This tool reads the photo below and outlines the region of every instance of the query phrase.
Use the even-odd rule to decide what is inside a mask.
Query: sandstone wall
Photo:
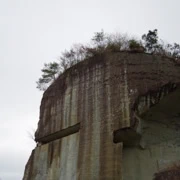
[[[180,162],[180,88],[179,88],[164,98],[161,102],[154,106],[147,112],[141,117],[142,125],[142,137],[139,143],[139,146],[127,146],[123,148],[123,172],[122,172],[124,180],[152,180],[155,173],[158,173],[165,169],[171,168],[171,171],[167,172],[165,177],[161,179],[159,178],[156,180],[160,180],[164,179],[169,180],[173,180],[180,179],[180,173],[176,171],[176,167]]]
[[[149,108],[154,104],[159,102],[154,100],[156,97],[154,92],[160,92],[161,88],[168,86],[167,91],[161,96],[163,97],[175,89],[178,85],[180,78],[180,69],[172,60],[157,56],[147,54],[129,53],[110,53],[99,55],[78,64],[68,70],[57,79],[47,90],[43,96],[40,109],[40,119],[38,124],[38,128],[36,132],[36,141],[43,142],[43,138],[49,136],[54,137],[58,132],[65,131],[70,127],[79,124],[81,125],[76,133],[52,142],[48,142],[36,148],[27,164],[25,172],[24,180],[31,180],[38,179],[42,180],[57,179],[90,179],[94,180],[99,179],[116,179],[120,180],[123,176],[122,169],[123,164],[122,159],[122,143],[113,143],[113,132],[119,129],[134,126],[135,122],[134,112],[141,113]],[[68,149],[71,145],[75,149]]]
[[[78,167],[77,169],[78,164],[79,144],[79,133],[76,133],[76,134],[68,136],[63,138],[38,147],[33,151],[29,160],[29,166],[27,163],[24,179],[29,180],[55,180],[62,179],[73,180],[78,179]]]

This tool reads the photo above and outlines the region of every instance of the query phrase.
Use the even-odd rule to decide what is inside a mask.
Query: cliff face
[[[76,179],[109,179],[142,180],[149,180],[153,178],[153,174],[161,169],[157,166],[147,173],[143,167],[146,164],[144,160],[136,161],[135,157],[145,158],[149,147],[156,145],[156,150],[149,160],[149,166],[153,167],[157,162],[162,161],[165,155],[167,156],[168,162],[178,160],[171,156],[176,149],[176,156],[180,151],[178,145],[174,142],[172,149],[168,149],[164,156],[159,152],[162,148],[162,143],[167,142],[171,144],[171,138],[180,138],[178,131],[174,134],[171,132],[178,126],[171,126],[170,130],[166,128],[170,135],[161,137],[160,130],[165,126],[157,126],[156,124],[164,119],[164,115],[157,118],[153,118],[153,123],[145,115],[173,93],[178,91],[180,80],[180,67],[170,59],[146,54],[132,53],[123,53],[110,53],[97,56],[76,65],[60,76],[47,90],[43,96],[40,109],[40,118],[36,135],[36,140],[39,144],[32,153],[25,170],[24,180],[57,180],[61,179],[65,180]],[[177,108],[175,112],[166,118],[166,125],[172,122],[180,120],[178,113],[180,114],[180,109]],[[155,143],[148,139],[152,139],[156,136],[160,138]],[[177,94],[174,99],[177,100],[176,104],[180,103],[180,98]],[[139,163],[138,166],[133,166],[133,162]],[[174,115],[177,116],[176,120],[173,119]],[[144,130],[147,126],[149,131]],[[131,171],[136,167],[136,171]],[[171,99],[167,103],[171,103]],[[154,130],[155,126],[158,130]]]

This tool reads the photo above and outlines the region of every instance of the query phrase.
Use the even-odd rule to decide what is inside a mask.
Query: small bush
[[[129,50],[131,50],[133,52],[144,52],[145,50],[145,49],[141,44],[141,43],[136,40],[133,39],[129,41]]]
[[[136,49],[138,49],[142,46],[135,40],[133,39],[129,41],[129,47],[131,50]]]
[[[117,44],[109,43],[111,44],[107,44],[106,51],[115,52],[120,51],[121,48],[122,47]]]

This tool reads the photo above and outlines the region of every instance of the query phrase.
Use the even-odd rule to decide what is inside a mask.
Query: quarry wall
[[[178,105],[175,113],[166,117],[166,125],[159,125],[159,121],[164,120],[164,116],[158,116],[151,121],[146,117],[148,112],[173,93],[178,91],[180,80],[180,66],[170,59],[164,57],[141,53],[118,52],[101,54],[84,61],[74,66],[61,75],[45,92],[43,96],[40,108],[40,118],[35,136],[38,145],[32,153],[26,166],[23,180],[56,180],[85,179],[90,180],[103,179],[133,180],[143,180],[153,179],[153,175],[161,169],[160,164],[165,167],[167,162],[171,162],[178,161],[178,157],[180,150],[177,141],[172,141],[172,137],[178,140],[180,133],[173,133],[178,126],[174,125],[169,129],[163,127],[175,121],[178,125],[180,110]],[[174,99],[180,103],[180,98],[177,92]],[[168,132],[169,136],[162,135],[156,132]],[[145,170],[145,165],[151,166],[151,170]],[[157,139],[160,138],[155,143],[153,139]],[[176,113],[176,120],[173,118]],[[166,149],[166,153],[161,152]],[[171,97],[168,103],[171,103]],[[166,111],[171,111],[166,108]]]

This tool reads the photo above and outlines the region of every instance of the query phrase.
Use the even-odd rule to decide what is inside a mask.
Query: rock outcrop
[[[34,149],[26,166],[23,180],[92,180],[101,179],[109,180],[114,179],[123,180],[152,180],[155,173],[168,166],[172,163],[179,160],[180,148],[178,141],[180,138],[180,132],[179,128],[180,120],[180,66],[171,59],[164,57],[141,53],[118,52],[120,53],[110,53],[98,55],[82,62],[69,69],[56,80],[45,92],[42,99],[40,110],[40,118],[35,136],[38,146]]]

